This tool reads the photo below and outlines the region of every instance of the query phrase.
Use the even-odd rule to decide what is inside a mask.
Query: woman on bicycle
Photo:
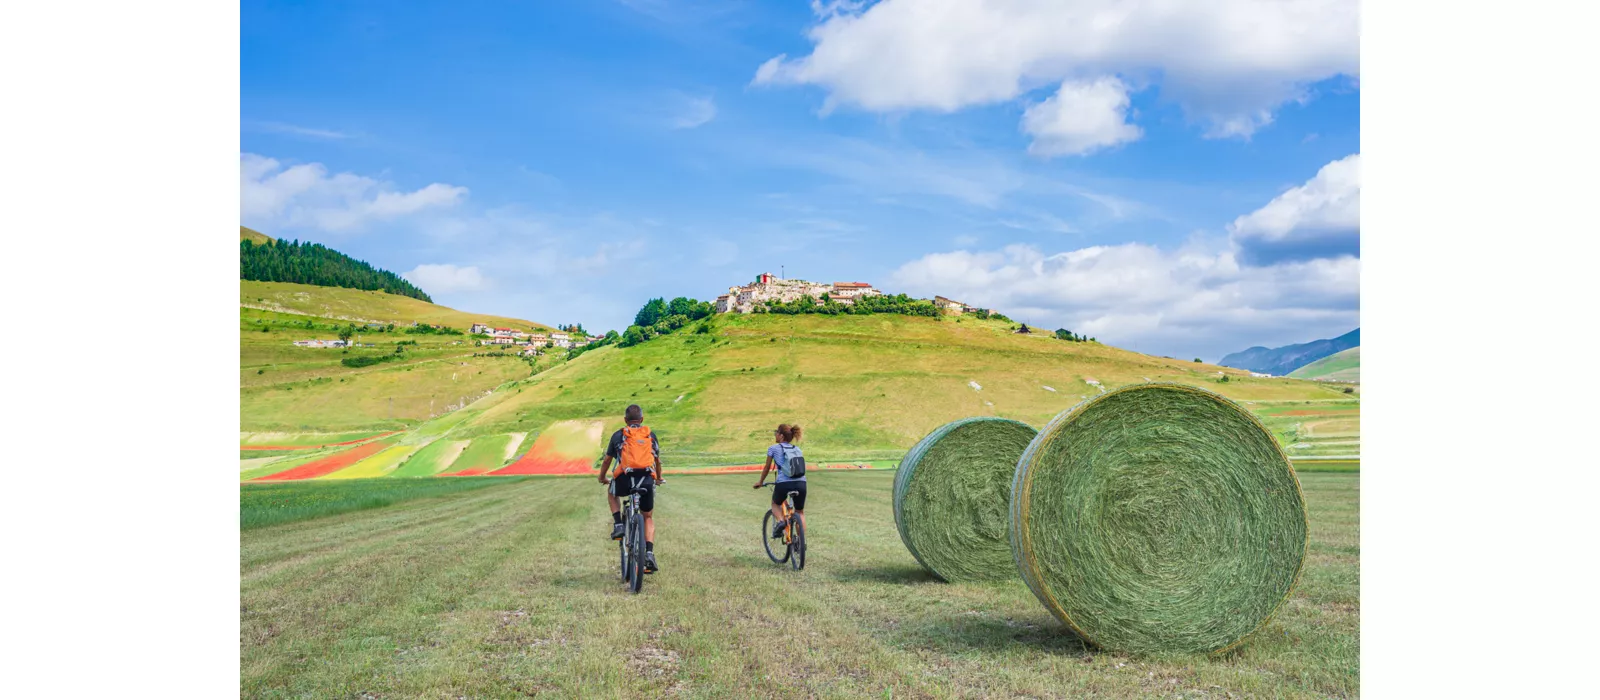
[[[781,537],[787,523],[782,517],[780,506],[790,493],[794,493],[794,507],[803,528],[806,524],[803,514],[806,498],[806,481],[804,476],[792,477],[786,476],[788,463],[791,458],[803,456],[801,450],[793,444],[801,439],[802,430],[800,425],[780,424],[774,432],[774,444],[769,446],[763,471],[754,489],[764,488],[767,475],[777,466],[776,480],[771,503],[771,511],[777,522],[772,533],[773,538]]]

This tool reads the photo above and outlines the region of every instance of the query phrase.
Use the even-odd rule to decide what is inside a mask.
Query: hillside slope
[[[1271,349],[1258,346],[1224,356],[1218,365],[1271,374],[1275,376],[1286,376],[1291,372],[1310,363],[1344,350],[1360,345],[1360,329],[1358,328],[1336,338],[1318,340]]]
[[[240,280],[240,307],[361,322],[391,323],[409,325],[414,322],[448,326],[465,331],[472,323],[480,322],[527,331],[552,330],[550,326],[521,319],[469,313],[412,298],[382,292],[300,284]]]
[[[407,334],[413,322],[449,326],[462,331],[475,322],[533,330],[544,326],[524,320],[464,313],[407,297],[367,291],[306,285],[241,281],[240,322],[240,430],[245,432],[281,431],[405,430],[480,398],[505,382],[530,376],[534,370],[525,359],[493,353],[464,335]],[[385,324],[382,328],[360,327],[353,341],[374,346],[348,349],[296,347],[295,340],[338,338],[339,330],[352,322]],[[362,357],[385,358],[380,364],[348,368],[342,360]]]
[[[973,415],[998,415],[1038,425],[1089,396],[1120,385],[1150,380],[1195,383],[1245,401],[1299,401],[1350,400],[1338,388],[1295,380],[1250,378],[1246,372],[1144,355],[1097,344],[1060,341],[1045,335],[1018,336],[1003,322],[896,316],[789,316],[759,315],[717,315],[704,334],[690,328],[629,348],[605,347],[516,383],[469,408],[469,416],[452,430],[452,439],[491,434],[539,431],[559,419],[595,418],[605,422],[607,434],[618,426],[624,406],[637,401],[662,437],[664,452],[678,463],[757,462],[779,422],[802,424],[808,446],[820,459],[894,458],[939,424]]]
[[[1360,347],[1356,346],[1339,352],[1306,365],[1291,372],[1288,376],[1295,378],[1360,383]]]
[[[265,244],[276,240],[271,237],[249,228],[240,225],[240,240],[244,241],[248,240],[256,244]]]

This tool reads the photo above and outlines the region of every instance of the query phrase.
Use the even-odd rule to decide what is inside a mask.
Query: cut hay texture
[[[1017,461],[1037,432],[1034,428],[1016,421],[992,417],[975,417],[949,423],[933,431],[910,450],[897,468],[893,493],[893,508],[899,535],[916,560],[942,581],[959,581],[1010,578],[1015,574],[1007,534],[1009,493]]]
[[[1059,415],[1038,434],[1016,465],[1010,515],[1012,554],[1025,582],[1047,609],[1086,640],[1104,649],[1137,653],[1201,653],[1229,651],[1263,626],[1289,595],[1301,571],[1307,545],[1308,528],[1303,497],[1289,461],[1260,421],[1228,399],[1198,388],[1171,384],[1138,384],[1108,392]]]

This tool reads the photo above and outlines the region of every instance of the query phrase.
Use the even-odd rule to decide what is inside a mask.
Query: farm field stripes
[[[466,440],[452,440],[438,439],[425,445],[388,476],[393,477],[429,477],[449,468],[471,442]]]
[[[258,444],[251,440],[246,440],[240,447],[240,451],[266,451],[311,449],[327,447],[354,445],[368,440],[381,438],[397,434],[399,431],[373,433],[307,434],[267,434],[259,437],[266,438],[274,437],[287,438],[275,441],[278,444]]]
[[[514,462],[490,474],[495,475],[554,475],[595,474],[594,459],[601,452],[600,439],[603,426],[599,421],[561,421],[553,424],[540,434],[528,451]]]
[[[473,439],[463,452],[456,458],[447,471],[441,472],[438,476],[469,476],[482,475],[500,468],[506,462],[506,452],[512,436],[508,434],[481,436]]]
[[[403,445],[394,445],[349,467],[319,478],[332,480],[382,477],[395,468],[408,456],[417,450],[417,446]]]
[[[513,695],[905,697],[1350,697],[1359,696],[1359,474],[1303,474],[1312,541],[1301,584],[1267,628],[1228,656],[1133,657],[1086,649],[1046,612],[1020,581],[942,584],[924,572],[904,549],[889,518],[890,472],[829,472],[813,480],[807,512],[811,555],[802,573],[769,564],[754,531],[768,499],[740,475],[712,476],[665,485],[657,498],[663,526],[655,546],[663,566],[636,598],[615,581],[615,547],[600,537],[611,519],[597,487],[582,480],[535,478],[490,488],[247,530],[240,535],[240,696],[504,697]],[[285,488],[277,499],[298,503],[290,488],[497,483],[496,479],[312,482],[242,488]],[[775,634],[795,643],[774,644]]]
[[[272,453],[272,457],[241,460],[240,481],[247,481],[277,473],[343,451],[349,448],[330,448],[315,450],[309,453]]]
[[[380,441],[366,443],[325,457],[312,460],[298,466],[254,479],[254,481],[284,481],[308,479],[314,479],[334,472],[347,467],[388,447],[387,443]]]

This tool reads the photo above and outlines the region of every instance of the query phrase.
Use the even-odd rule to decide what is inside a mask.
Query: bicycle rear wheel
[[[632,593],[638,593],[642,588],[644,577],[644,568],[643,563],[645,551],[645,543],[643,517],[636,513],[631,516],[630,521],[632,525],[628,538],[629,550],[628,587]]]
[[[619,549],[619,561],[620,579],[625,582],[629,580],[629,570],[628,566],[629,562],[627,545],[629,541],[628,533],[625,530],[623,539],[617,540],[617,544]]]
[[[804,527],[803,523],[799,515],[792,515],[789,527],[793,529],[792,537],[788,547],[790,562],[794,570],[798,571],[804,568],[806,556],[806,545]]]
[[[785,563],[789,557],[789,551],[782,539],[772,537],[773,515],[769,509],[765,514],[761,526],[761,536],[766,553],[773,562],[780,564]],[[775,552],[782,552],[781,557]]]

